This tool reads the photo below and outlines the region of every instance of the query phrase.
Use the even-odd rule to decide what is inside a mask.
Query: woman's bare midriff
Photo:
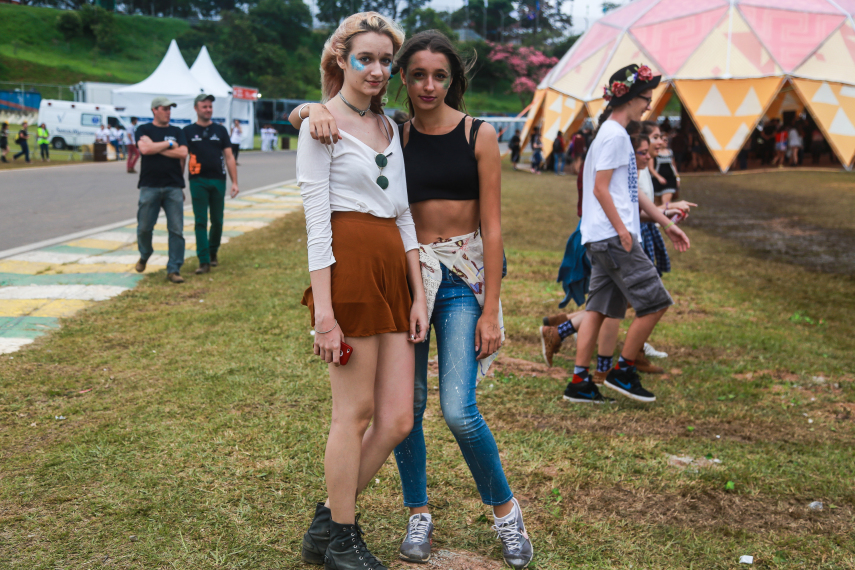
[[[411,204],[410,209],[415,225],[418,241],[424,244],[432,243],[441,240],[472,233],[480,226],[480,209],[478,200],[452,200],[435,199]]]

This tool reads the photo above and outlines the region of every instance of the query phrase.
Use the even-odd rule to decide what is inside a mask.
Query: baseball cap
[[[151,105],[152,109],[163,106],[168,107],[175,107],[178,105],[173,102],[166,97],[157,97],[152,100]]]
[[[197,95],[195,99],[194,100],[194,105],[202,101],[207,100],[214,101],[215,99],[214,95],[206,94],[202,93],[202,94]]]

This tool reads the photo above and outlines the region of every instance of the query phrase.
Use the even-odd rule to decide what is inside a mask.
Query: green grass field
[[[674,270],[664,278],[676,302],[650,340],[669,355],[664,376],[644,379],[659,401],[649,406],[626,401],[595,407],[567,405],[560,398],[575,351],[566,345],[551,372],[541,365],[537,326],[563,296],[555,276],[566,238],[576,225],[574,179],[514,172],[504,166],[503,219],[509,270],[502,294],[508,338],[498,372],[479,387],[480,408],[496,436],[511,486],[522,504],[537,554],[532,569],[738,569],[740,555],[754,555],[754,568],[838,570],[855,567],[855,454],[855,300],[851,267],[824,274],[755,248],[755,241],[715,225],[715,220],[738,218],[740,226],[766,228],[763,216],[792,221],[781,241],[810,238],[810,232],[841,232],[829,255],[847,251],[854,238],[852,174],[798,173],[683,178],[685,198],[702,203],[687,225],[694,247],[686,254],[672,256]],[[311,355],[308,314],[298,302],[307,283],[304,219],[298,213],[232,241],[220,252],[221,267],[205,277],[194,277],[195,261],[189,261],[187,285],[169,286],[161,273],[148,276],[133,290],[64,321],[61,329],[21,352],[0,357],[0,567],[13,569],[96,568],[254,569],[299,568],[300,541],[316,501],[324,497],[322,458],[330,410],[325,367]],[[426,421],[430,496],[435,523],[434,548],[472,551],[499,561],[500,549],[470,475],[441,416],[435,390],[430,392]],[[392,567],[406,521],[396,467],[389,461],[359,501],[369,544]],[[671,455],[721,461],[680,467],[668,464]],[[811,501],[823,501],[823,511],[809,510]]]

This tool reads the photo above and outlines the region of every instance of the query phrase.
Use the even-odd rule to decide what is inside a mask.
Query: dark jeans
[[[239,144],[236,144],[232,143],[231,146],[233,153],[233,154],[235,161],[237,161],[240,149],[240,148]]]
[[[25,140],[18,144],[20,145],[21,151],[13,156],[13,159],[17,159],[19,157],[23,155],[25,158],[26,162],[30,162],[29,149],[28,145],[28,141]]]
[[[137,217],[138,221],[137,233],[140,256],[143,261],[147,261],[153,253],[152,238],[154,228],[161,208],[166,213],[168,236],[168,254],[167,273],[179,273],[184,260],[185,242],[183,235],[183,189],[176,187],[157,188],[153,187],[141,187],[140,192]]]
[[[42,143],[39,145],[40,149],[41,157],[43,160],[48,159],[50,158],[49,153],[49,143]]]
[[[225,179],[217,179],[195,178],[190,180],[190,190],[195,221],[196,250],[200,265],[210,263],[212,257],[216,257],[220,246],[223,227],[225,191]],[[208,234],[207,222],[209,207],[211,221],[210,238]]]

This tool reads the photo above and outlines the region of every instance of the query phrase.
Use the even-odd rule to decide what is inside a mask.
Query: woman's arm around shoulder
[[[311,138],[318,140],[324,144],[335,144],[341,137],[334,118],[325,105],[318,103],[311,103],[298,106],[289,114],[288,120],[296,129],[300,130],[303,122],[308,120],[310,129]],[[302,112],[305,117],[300,116]]]

